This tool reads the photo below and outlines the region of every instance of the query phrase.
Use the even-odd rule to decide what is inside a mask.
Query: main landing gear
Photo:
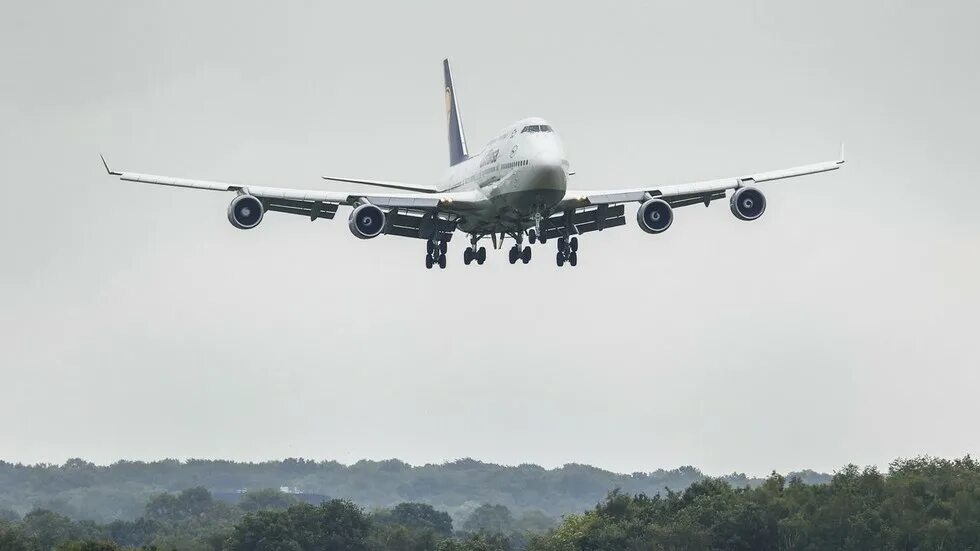
[[[557,245],[558,250],[556,257],[556,262],[559,267],[563,266],[566,261],[573,267],[577,265],[578,238],[573,236],[569,239],[565,237],[558,238]]]
[[[446,254],[448,247],[445,241],[436,242],[428,239],[427,244],[427,251],[425,263],[427,269],[431,269],[434,265],[438,265],[440,269],[444,269],[446,266]]]
[[[531,261],[532,251],[531,247],[519,244],[512,247],[509,252],[509,260],[510,264],[515,264],[519,259],[523,264],[527,264]]]
[[[528,264],[530,261],[532,252],[530,247],[523,244],[523,234],[519,232],[515,236],[516,244],[509,250],[509,260],[510,264],[515,264],[519,259],[524,264]]]
[[[475,260],[478,265],[482,265],[486,259],[486,251],[485,247],[481,247],[477,248],[478,239],[474,236],[471,240],[471,246],[464,249],[463,253],[464,265],[470,265]]]

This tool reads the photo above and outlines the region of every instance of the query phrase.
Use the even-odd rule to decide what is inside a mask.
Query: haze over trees
[[[552,470],[529,464],[509,467],[465,459],[439,465],[412,466],[398,460],[360,461],[348,467],[334,461],[292,459],[255,463],[209,460],[139,462],[123,461],[101,467],[80,459],[72,459],[61,465],[24,465],[0,462],[0,509],[12,510],[21,515],[36,507],[59,512],[71,518],[104,522],[135,519],[143,514],[146,501],[158,494],[203,486],[219,500],[235,503],[243,491],[287,487],[296,501],[316,504],[330,497],[346,499],[369,509],[393,506],[405,502],[424,502],[450,514],[458,523],[483,504],[505,505],[514,515],[531,512],[554,518],[591,507],[614,487],[628,493],[657,494],[667,488],[678,491],[707,476],[692,467],[623,475],[576,463]],[[762,481],[737,474],[723,477],[734,486],[756,485]],[[824,482],[829,477],[807,471],[799,475],[807,482]]]
[[[807,484],[799,477],[784,477],[774,473],[757,485],[737,487],[722,478],[702,478],[682,491],[669,490],[657,495],[631,494],[615,488],[585,512],[568,515],[556,525],[542,523],[540,514],[516,514],[502,504],[481,504],[455,529],[448,513],[422,503],[402,503],[390,508],[367,510],[348,500],[332,499],[317,505],[298,502],[294,496],[275,490],[256,491],[233,504],[217,500],[201,487],[151,497],[139,518],[102,523],[74,520],[53,511],[37,509],[22,517],[8,511],[0,516],[0,548],[4,551],[112,551],[122,549],[213,551],[510,551],[702,550],[943,549],[980,550],[980,463],[968,457],[958,460],[920,458],[893,462],[887,473],[847,466],[824,484]]]

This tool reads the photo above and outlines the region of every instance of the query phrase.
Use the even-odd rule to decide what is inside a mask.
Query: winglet
[[[838,165],[843,165],[845,162],[845,153],[844,142],[841,142],[840,151],[840,156],[838,161],[837,162]]]
[[[101,153],[100,155],[100,159],[101,158],[106,170],[109,175],[114,175],[118,176],[123,174],[120,172],[116,172],[111,170],[104,157]]]

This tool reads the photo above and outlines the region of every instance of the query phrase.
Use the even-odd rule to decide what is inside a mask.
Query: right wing
[[[102,161],[108,174],[117,176],[124,181],[205,190],[235,192],[239,195],[250,195],[259,199],[267,211],[307,216],[312,220],[319,218],[332,219],[340,206],[355,206],[369,204],[387,210],[392,222],[389,233],[408,237],[429,238],[420,234],[419,229],[426,226],[420,221],[424,218],[432,219],[463,212],[475,206],[482,198],[478,192],[426,193],[405,194],[365,193],[297,189],[248,185],[111,170],[103,156]],[[442,224],[439,231],[452,235],[448,225]],[[448,240],[448,235],[443,235],[444,240]]]

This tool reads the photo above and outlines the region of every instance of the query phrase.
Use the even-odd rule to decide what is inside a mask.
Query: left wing
[[[685,206],[699,203],[708,204],[713,200],[725,197],[727,191],[759,183],[784,179],[837,170],[845,163],[843,145],[840,157],[836,160],[737,177],[658,187],[647,187],[608,191],[569,191],[559,206],[562,211],[597,205],[612,205],[631,202],[641,202],[653,198],[659,198],[666,201],[673,207]]]

